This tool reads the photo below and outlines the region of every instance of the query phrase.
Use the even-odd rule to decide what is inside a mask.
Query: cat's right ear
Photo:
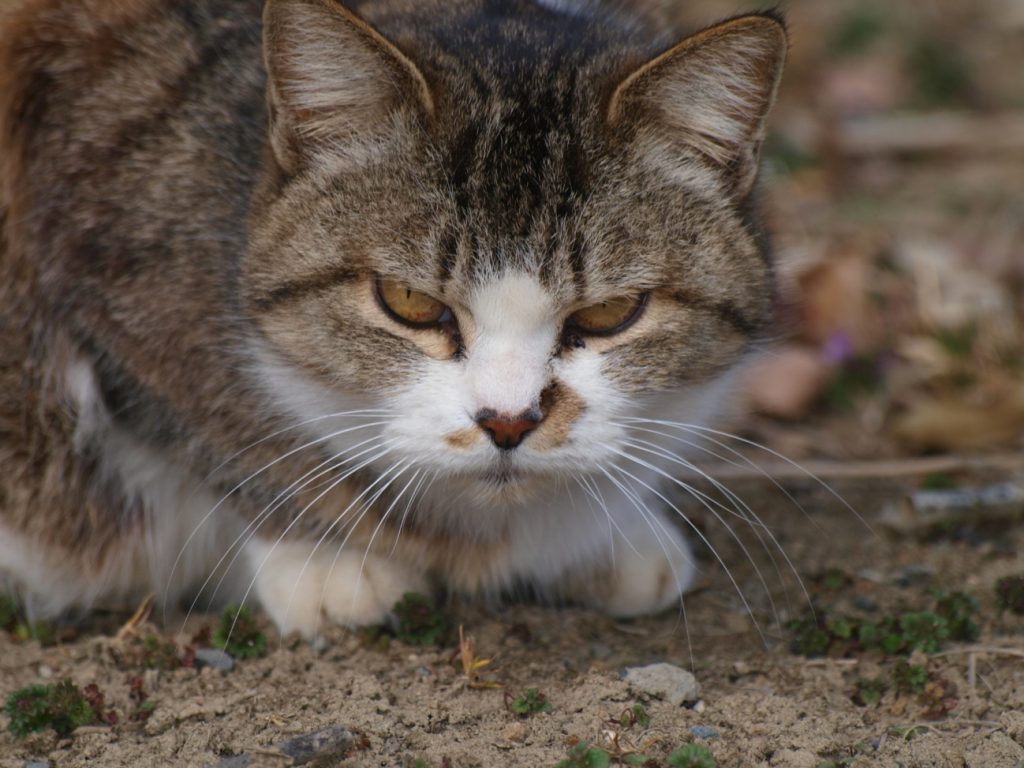
[[[694,158],[718,172],[727,182],[730,193],[741,199],[749,193],[757,174],[760,147],[764,137],[766,116],[774,100],[786,55],[787,35],[782,18],[772,12],[737,17],[706,29],[686,39],[634,71],[615,89],[608,106],[608,123],[629,127],[648,153],[664,162],[690,164]]]
[[[263,16],[263,56],[268,77],[271,147],[282,169],[291,172],[307,163],[333,159],[364,161],[393,145],[412,121],[430,118],[434,108],[431,92],[420,70],[396,46],[335,0],[267,0]]]

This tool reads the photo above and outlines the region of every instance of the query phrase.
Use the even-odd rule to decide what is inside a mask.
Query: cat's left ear
[[[268,100],[271,113],[271,146],[280,163],[288,170],[332,156],[362,159],[401,139],[414,120],[431,118],[434,107],[432,94],[421,71],[401,50],[336,0],[267,0],[263,16],[263,55],[268,77]]]
[[[765,121],[776,94],[786,54],[787,34],[781,18],[771,13],[737,17],[692,35],[631,73],[617,86],[609,102],[607,116],[611,126],[632,122],[636,139],[683,151],[683,156],[696,157],[725,173],[732,194],[739,198],[747,197],[757,175],[760,147],[764,139]]]

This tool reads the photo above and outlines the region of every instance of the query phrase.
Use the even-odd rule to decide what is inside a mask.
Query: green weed
[[[223,611],[218,626],[212,635],[213,644],[237,659],[249,659],[263,657],[267,651],[267,638],[259,629],[258,625],[249,608],[230,604]]]
[[[71,681],[66,679],[54,685],[33,685],[19,689],[10,694],[6,701],[5,711],[10,720],[9,729],[13,735],[21,739],[31,733],[51,728],[60,736],[68,736],[76,727],[97,722],[96,714],[84,694]]]
[[[512,698],[510,693],[506,692],[506,705],[511,712],[521,717],[526,717],[543,712],[549,712],[553,709],[551,704],[546,697],[535,688],[525,688],[519,697]]]
[[[392,610],[397,622],[395,634],[400,641],[415,645],[439,645],[444,643],[450,633],[450,624],[447,617],[436,605],[430,597],[415,593],[406,593],[394,606]]]

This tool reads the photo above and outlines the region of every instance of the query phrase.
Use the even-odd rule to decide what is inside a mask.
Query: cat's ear
[[[746,197],[756,177],[766,117],[774,100],[786,55],[787,37],[782,19],[770,14],[738,17],[709,28],[686,39],[632,72],[618,85],[608,104],[608,121],[614,126],[632,121],[638,139],[655,140],[663,158],[665,145],[693,154],[724,172],[734,196]]]
[[[418,67],[394,45],[349,10],[333,0],[267,0],[263,17],[263,54],[268,77],[268,98],[271,116],[271,146],[279,162],[289,171],[311,158],[328,154],[358,159],[373,155],[395,140],[403,128],[403,120],[429,118],[434,109],[431,91]]]

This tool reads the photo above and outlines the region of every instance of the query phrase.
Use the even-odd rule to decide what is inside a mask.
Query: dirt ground
[[[47,648],[0,636],[0,691],[68,676],[81,686],[96,682],[121,720],[117,726],[86,726],[64,740],[48,731],[19,741],[7,732],[0,736],[1,768],[22,768],[28,760],[46,760],[50,766],[207,766],[244,752],[268,767],[293,764],[268,753],[273,744],[335,724],[357,731],[361,740],[347,756],[324,764],[363,766],[554,766],[580,740],[612,753],[636,750],[658,761],[684,742],[707,745],[720,766],[960,766],[996,768],[1024,766],[1024,618],[997,614],[993,586],[998,577],[1024,572],[1021,526],[955,530],[928,542],[887,533],[879,518],[887,503],[900,499],[909,486],[901,481],[836,484],[865,522],[810,483],[786,483],[792,501],[767,484],[745,481],[733,485],[746,501],[755,502],[819,608],[869,617],[900,610],[929,608],[932,589],[962,590],[978,599],[981,635],[974,643],[947,643],[940,652],[914,658],[945,684],[952,706],[940,717],[929,720],[920,696],[886,691],[879,702],[860,707],[852,701],[858,679],[886,677],[897,661],[877,653],[858,653],[849,658],[806,658],[791,651],[790,634],[776,622],[769,595],[782,622],[807,610],[807,599],[778,556],[781,579],[765,551],[753,552],[757,541],[737,527],[771,589],[766,593],[750,562],[727,533],[709,522],[706,529],[740,588],[709,560],[705,585],[685,600],[685,612],[621,623],[584,610],[523,605],[490,608],[452,604],[445,609],[475,639],[477,655],[494,659],[479,678],[503,688],[473,688],[454,657],[456,642],[427,649],[392,640],[387,647],[339,630],[320,652],[293,638],[282,641],[269,631],[271,651],[264,658],[239,662],[231,673],[208,669],[141,670],[126,663],[125,641],[113,638],[120,617],[99,617],[73,641]],[[633,690],[621,678],[626,667],[666,662],[694,671],[701,688],[698,702],[677,706]],[[526,687],[536,687],[552,703],[551,711],[521,718],[509,712],[504,691],[517,695]],[[155,706],[148,720],[131,723],[130,679],[140,675]],[[651,716],[648,728],[613,723],[638,702]],[[850,577],[841,585],[826,589],[815,575],[837,567]],[[183,641],[214,617],[197,617],[179,638]]]

